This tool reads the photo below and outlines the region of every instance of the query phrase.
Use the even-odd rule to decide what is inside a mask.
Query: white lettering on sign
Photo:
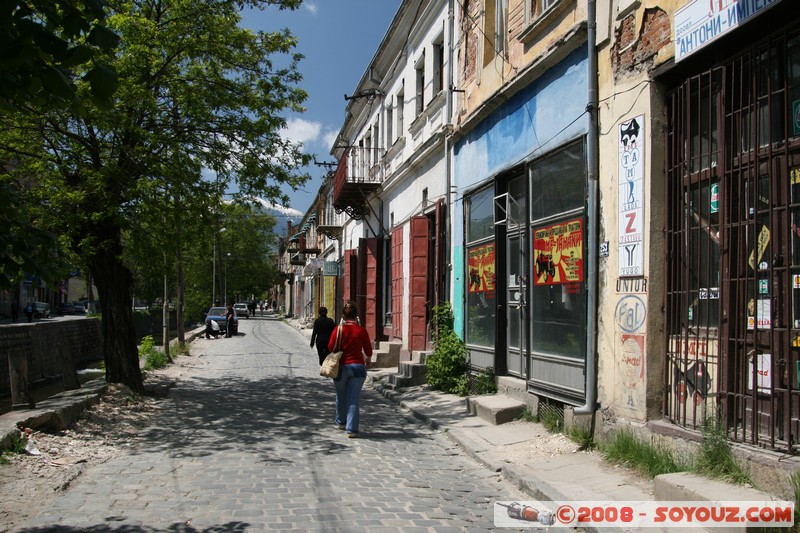
[[[674,25],[675,61],[677,62],[700,49],[721,36],[733,30],[751,18],[780,1],[780,0],[708,0],[692,0],[677,11],[674,17]]]

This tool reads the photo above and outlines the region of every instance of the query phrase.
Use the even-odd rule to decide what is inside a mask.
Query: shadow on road
[[[156,528],[138,525],[122,525],[115,527],[110,524],[100,524],[93,526],[83,526],[79,527],[58,525],[52,525],[40,528],[31,528],[20,530],[20,533],[67,533],[71,532],[96,533],[152,533],[161,532],[184,533],[234,533],[247,531],[251,524],[244,522],[231,522],[199,529],[183,523],[176,523],[166,528]],[[110,517],[106,519],[110,522],[116,521],[116,517]]]

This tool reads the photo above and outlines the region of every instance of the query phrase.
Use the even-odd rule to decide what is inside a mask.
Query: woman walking
[[[336,422],[340,429],[344,429],[349,438],[357,437],[359,429],[359,403],[361,390],[366,378],[366,369],[371,364],[372,348],[368,333],[357,321],[357,308],[354,302],[348,300],[343,309],[343,320],[336,331],[331,335],[328,346],[329,353],[334,351],[338,332],[342,356],[340,360],[340,374],[334,381],[336,392]]]

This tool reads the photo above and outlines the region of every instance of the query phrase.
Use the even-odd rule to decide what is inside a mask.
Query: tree
[[[143,221],[136,218],[145,205],[164,201],[161,192],[179,192],[191,211],[191,200],[213,197],[235,182],[240,197],[259,196],[287,203],[281,185],[300,186],[309,178],[297,170],[310,160],[296,145],[281,137],[285,111],[301,111],[306,95],[297,85],[301,79],[297,66],[300,56],[292,52],[296,42],[288,30],[274,33],[253,32],[239,27],[241,7],[296,9],[300,0],[113,0],[108,3],[107,25],[121,37],[116,53],[103,57],[117,72],[119,84],[111,111],[88,103],[82,109],[8,114],[3,120],[0,150],[16,154],[20,163],[14,171],[39,176],[33,200],[46,208],[53,222],[49,229],[61,231],[75,252],[84,258],[95,282],[102,306],[107,381],[122,383],[140,392],[143,388],[132,318],[131,288],[135,282],[123,252]],[[214,169],[218,177],[212,193],[198,172],[186,172],[186,167]],[[91,88],[84,82],[77,84],[77,94],[88,95]]]
[[[116,74],[112,68],[96,59],[101,51],[111,52],[118,42],[118,36],[102,24],[105,16],[100,0],[30,0],[25,2],[13,1],[0,3],[0,112],[70,106],[78,111],[84,102],[76,93],[74,68],[83,68],[94,101],[99,105],[108,105],[116,86]],[[66,261],[53,234],[38,227],[35,216],[20,199],[19,193],[30,181],[30,176],[24,176],[22,181],[14,181],[6,174],[0,182],[0,225],[5,229],[0,236],[0,288],[8,289],[24,274],[36,274],[50,284],[56,282],[63,273]],[[5,160],[4,170],[13,167],[16,156]]]

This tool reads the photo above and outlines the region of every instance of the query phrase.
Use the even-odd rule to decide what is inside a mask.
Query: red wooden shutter
[[[403,227],[401,226],[392,230],[391,239],[391,254],[392,265],[391,269],[392,279],[392,336],[396,339],[402,339],[403,303],[404,294],[403,289],[404,274],[403,267]]]
[[[428,220],[426,216],[411,218],[411,225],[410,262],[409,335],[408,350],[424,350],[426,346],[427,279],[428,275]]]
[[[355,301],[356,295],[356,268],[358,255],[356,250],[346,250],[344,254],[343,290],[342,295],[344,302],[351,300]]]
[[[383,323],[378,316],[378,288],[380,280],[379,262],[380,256],[380,240],[376,238],[360,239],[359,247],[363,264],[363,283],[359,283],[359,287],[363,287],[363,298],[359,303],[364,326],[370,335],[370,339],[374,341],[379,339],[378,330],[379,323]]]

